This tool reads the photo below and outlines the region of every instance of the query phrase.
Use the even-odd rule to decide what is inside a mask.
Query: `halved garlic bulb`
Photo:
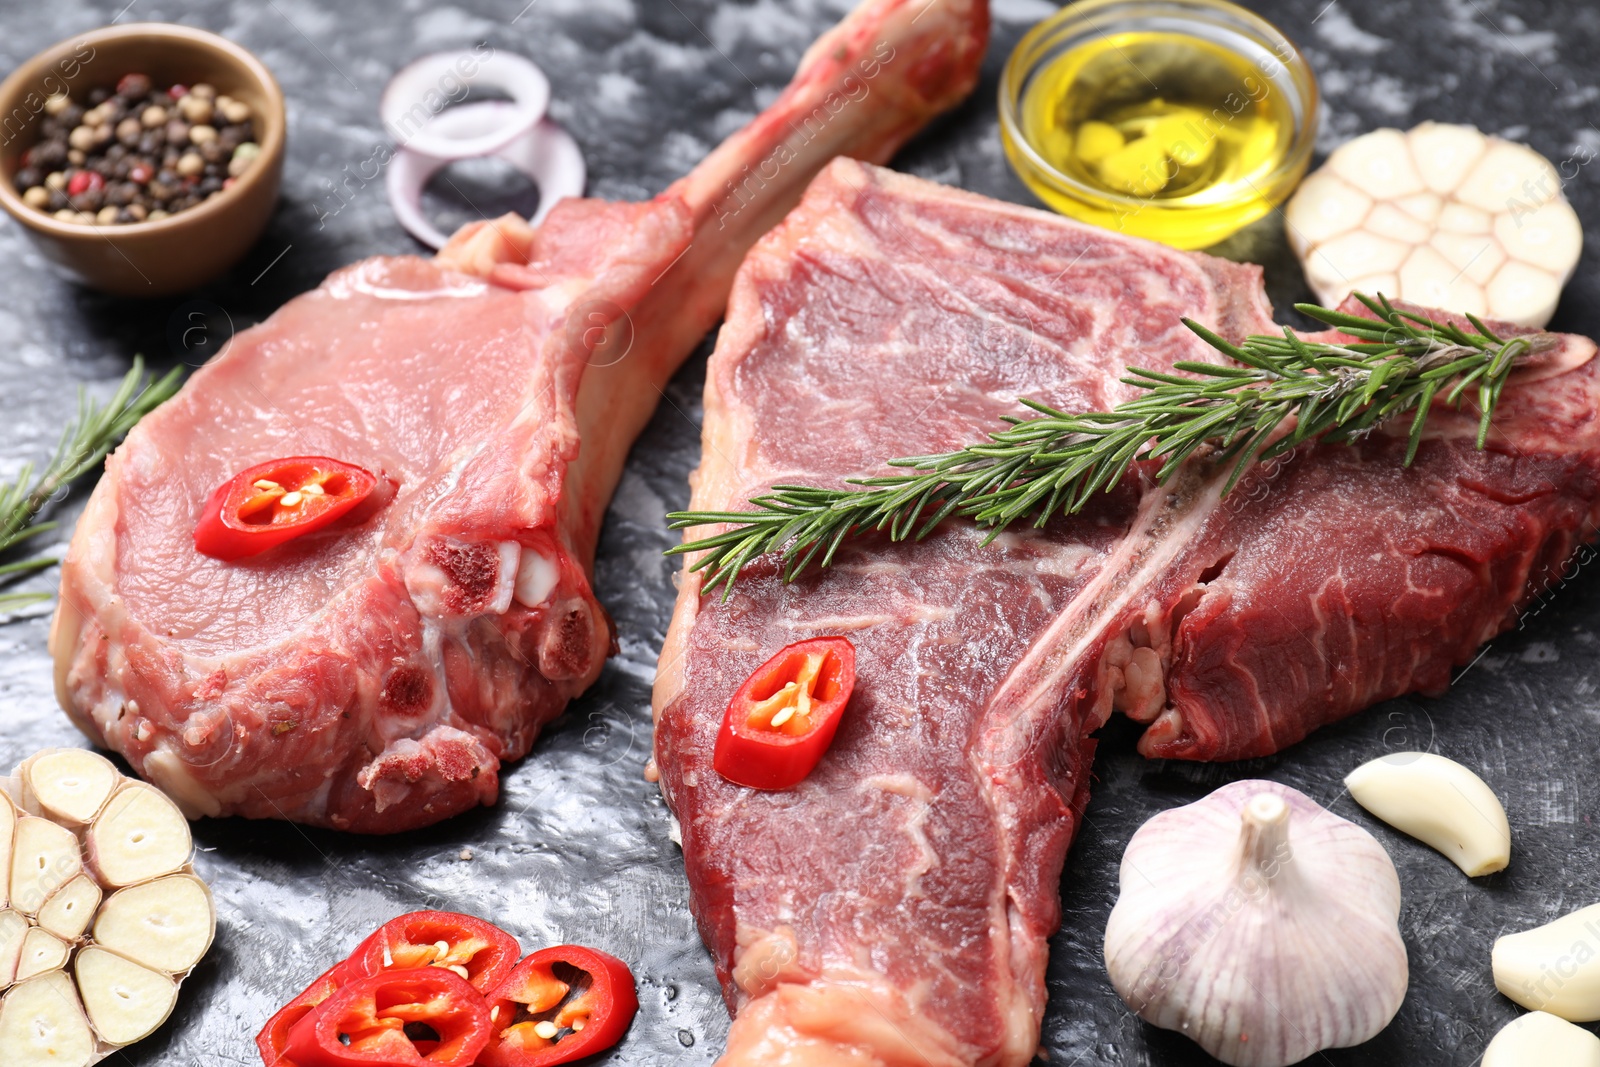
[[[1425,122],[1408,132],[1382,128],[1344,143],[1300,186],[1286,207],[1287,234],[1321,303],[1333,307],[1354,291],[1384,295],[1432,308],[1469,313],[1533,327],[1546,325],[1578,261],[1583,237],[1581,224],[1563,194],[1560,174],[1550,162],[1530,148],[1464,126]]]
[[[93,752],[73,749],[44,751],[25,761],[11,780],[0,780],[0,890],[9,885],[9,900],[0,900],[0,938],[0,1063],[49,1064],[53,1067],[87,1067],[158,1028],[174,1007],[179,983],[210,946],[215,928],[214,902],[190,864],[192,845],[188,824],[171,800],[151,786],[124,778],[111,763]]]
[[[1131,1009],[1154,1025],[1186,1034],[1216,1058],[1235,1067],[1286,1067],[1320,1050],[1363,1043],[1383,1029],[1398,1011],[1408,984],[1408,963],[1398,926],[1401,886],[1386,851],[1370,834],[1289,787],[1266,781],[1240,781],[1223,787],[1197,802],[1156,815],[1134,834],[1122,859],[1120,895],[1107,924],[1104,955],[1114,988]]]

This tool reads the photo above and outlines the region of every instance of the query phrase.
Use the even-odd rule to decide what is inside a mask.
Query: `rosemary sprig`
[[[100,463],[136,422],[175,393],[181,383],[182,369],[177,367],[155,380],[146,375],[142,359],[137,356],[113,397],[103,405],[94,404],[80,389],[78,415],[64,434],[52,458],[35,477],[33,464],[24,464],[14,481],[0,485],[0,555],[33,538],[59,527],[56,521],[38,522],[37,518],[59,491]],[[55,558],[34,558],[0,565],[0,583],[8,583],[57,563]],[[0,593],[0,614],[8,614],[50,598],[50,593]]]
[[[1286,452],[1311,438],[1350,442],[1389,419],[1413,411],[1405,463],[1411,464],[1435,400],[1457,407],[1470,388],[1480,414],[1477,447],[1483,448],[1502,388],[1518,359],[1555,343],[1548,334],[1503,339],[1470,314],[1471,331],[1395,308],[1387,299],[1356,294],[1377,320],[1303,304],[1296,309],[1357,339],[1345,345],[1308,342],[1286,327],[1282,336],[1257,335],[1236,346],[1188,318],[1185,325],[1240,366],[1179,361],[1171,373],[1130,367],[1122,381],[1145,392],[1107,412],[1068,413],[1022,398],[1033,417],[1006,416],[1011,427],[954,452],[888,460],[910,473],[849,479],[850,490],[783,484],[752,500],[754,511],[673,513],[667,516],[673,530],[732,523],[729,529],[669,549],[667,554],[706,553],[691,569],[705,572],[705,592],[723,585],[725,598],[742,567],[762,554],[781,550],[786,582],[814,563],[826,568],[846,538],[869,531],[887,531],[892,540],[922,539],[947,517],[960,516],[990,528],[989,541],[1018,518],[1031,515],[1040,527],[1053,515],[1077,512],[1098,492],[1112,490],[1135,462],[1160,461],[1156,476],[1163,482],[1204,444],[1233,467],[1223,491],[1230,491],[1252,462]]]

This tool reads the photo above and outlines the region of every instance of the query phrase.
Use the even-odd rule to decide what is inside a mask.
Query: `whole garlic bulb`
[[[1250,779],[1225,786],[1199,801],[1158,815],[1139,828],[1126,849],[1120,871],[1121,893],[1106,925],[1105,959],[1113,985],[1128,1006],[1153,1025],[1182,1032],[1219,1060],[1236,1067],[1284,1067],[1323,1049],[1362,1043],[1379,1033],[1397,1013],[1408,985],[1407,955],[1398,928],[1400,888],[1394,865],[1377,839],[1288,786]]]

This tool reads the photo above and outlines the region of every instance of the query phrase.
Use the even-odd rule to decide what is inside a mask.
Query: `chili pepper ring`
[[[818,764],[832,742],[855,683],[855,652],[852,644],[843,637],[818,637],[786,646],[749,676],[730,699],[714,749],[713,768],[724,778],[739,785],[766,790],[785,790],[802,782]]]

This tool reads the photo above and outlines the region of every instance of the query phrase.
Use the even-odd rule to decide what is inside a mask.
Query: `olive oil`
[[[1302,97],[1280,58],[1256,43],[1165,29],[1140,29],[1093,36],[1041,59],[1020,89],[1015,116],[1017,131],[1045,168],[1012,143],[1012,130],[1006,129],[1007,149],[1022,178],[1041,198],[1063,212],[1103,226],[1193,249],[1214,243],[1273,210],[1305,172],[1297,133],[1307,120]]]

